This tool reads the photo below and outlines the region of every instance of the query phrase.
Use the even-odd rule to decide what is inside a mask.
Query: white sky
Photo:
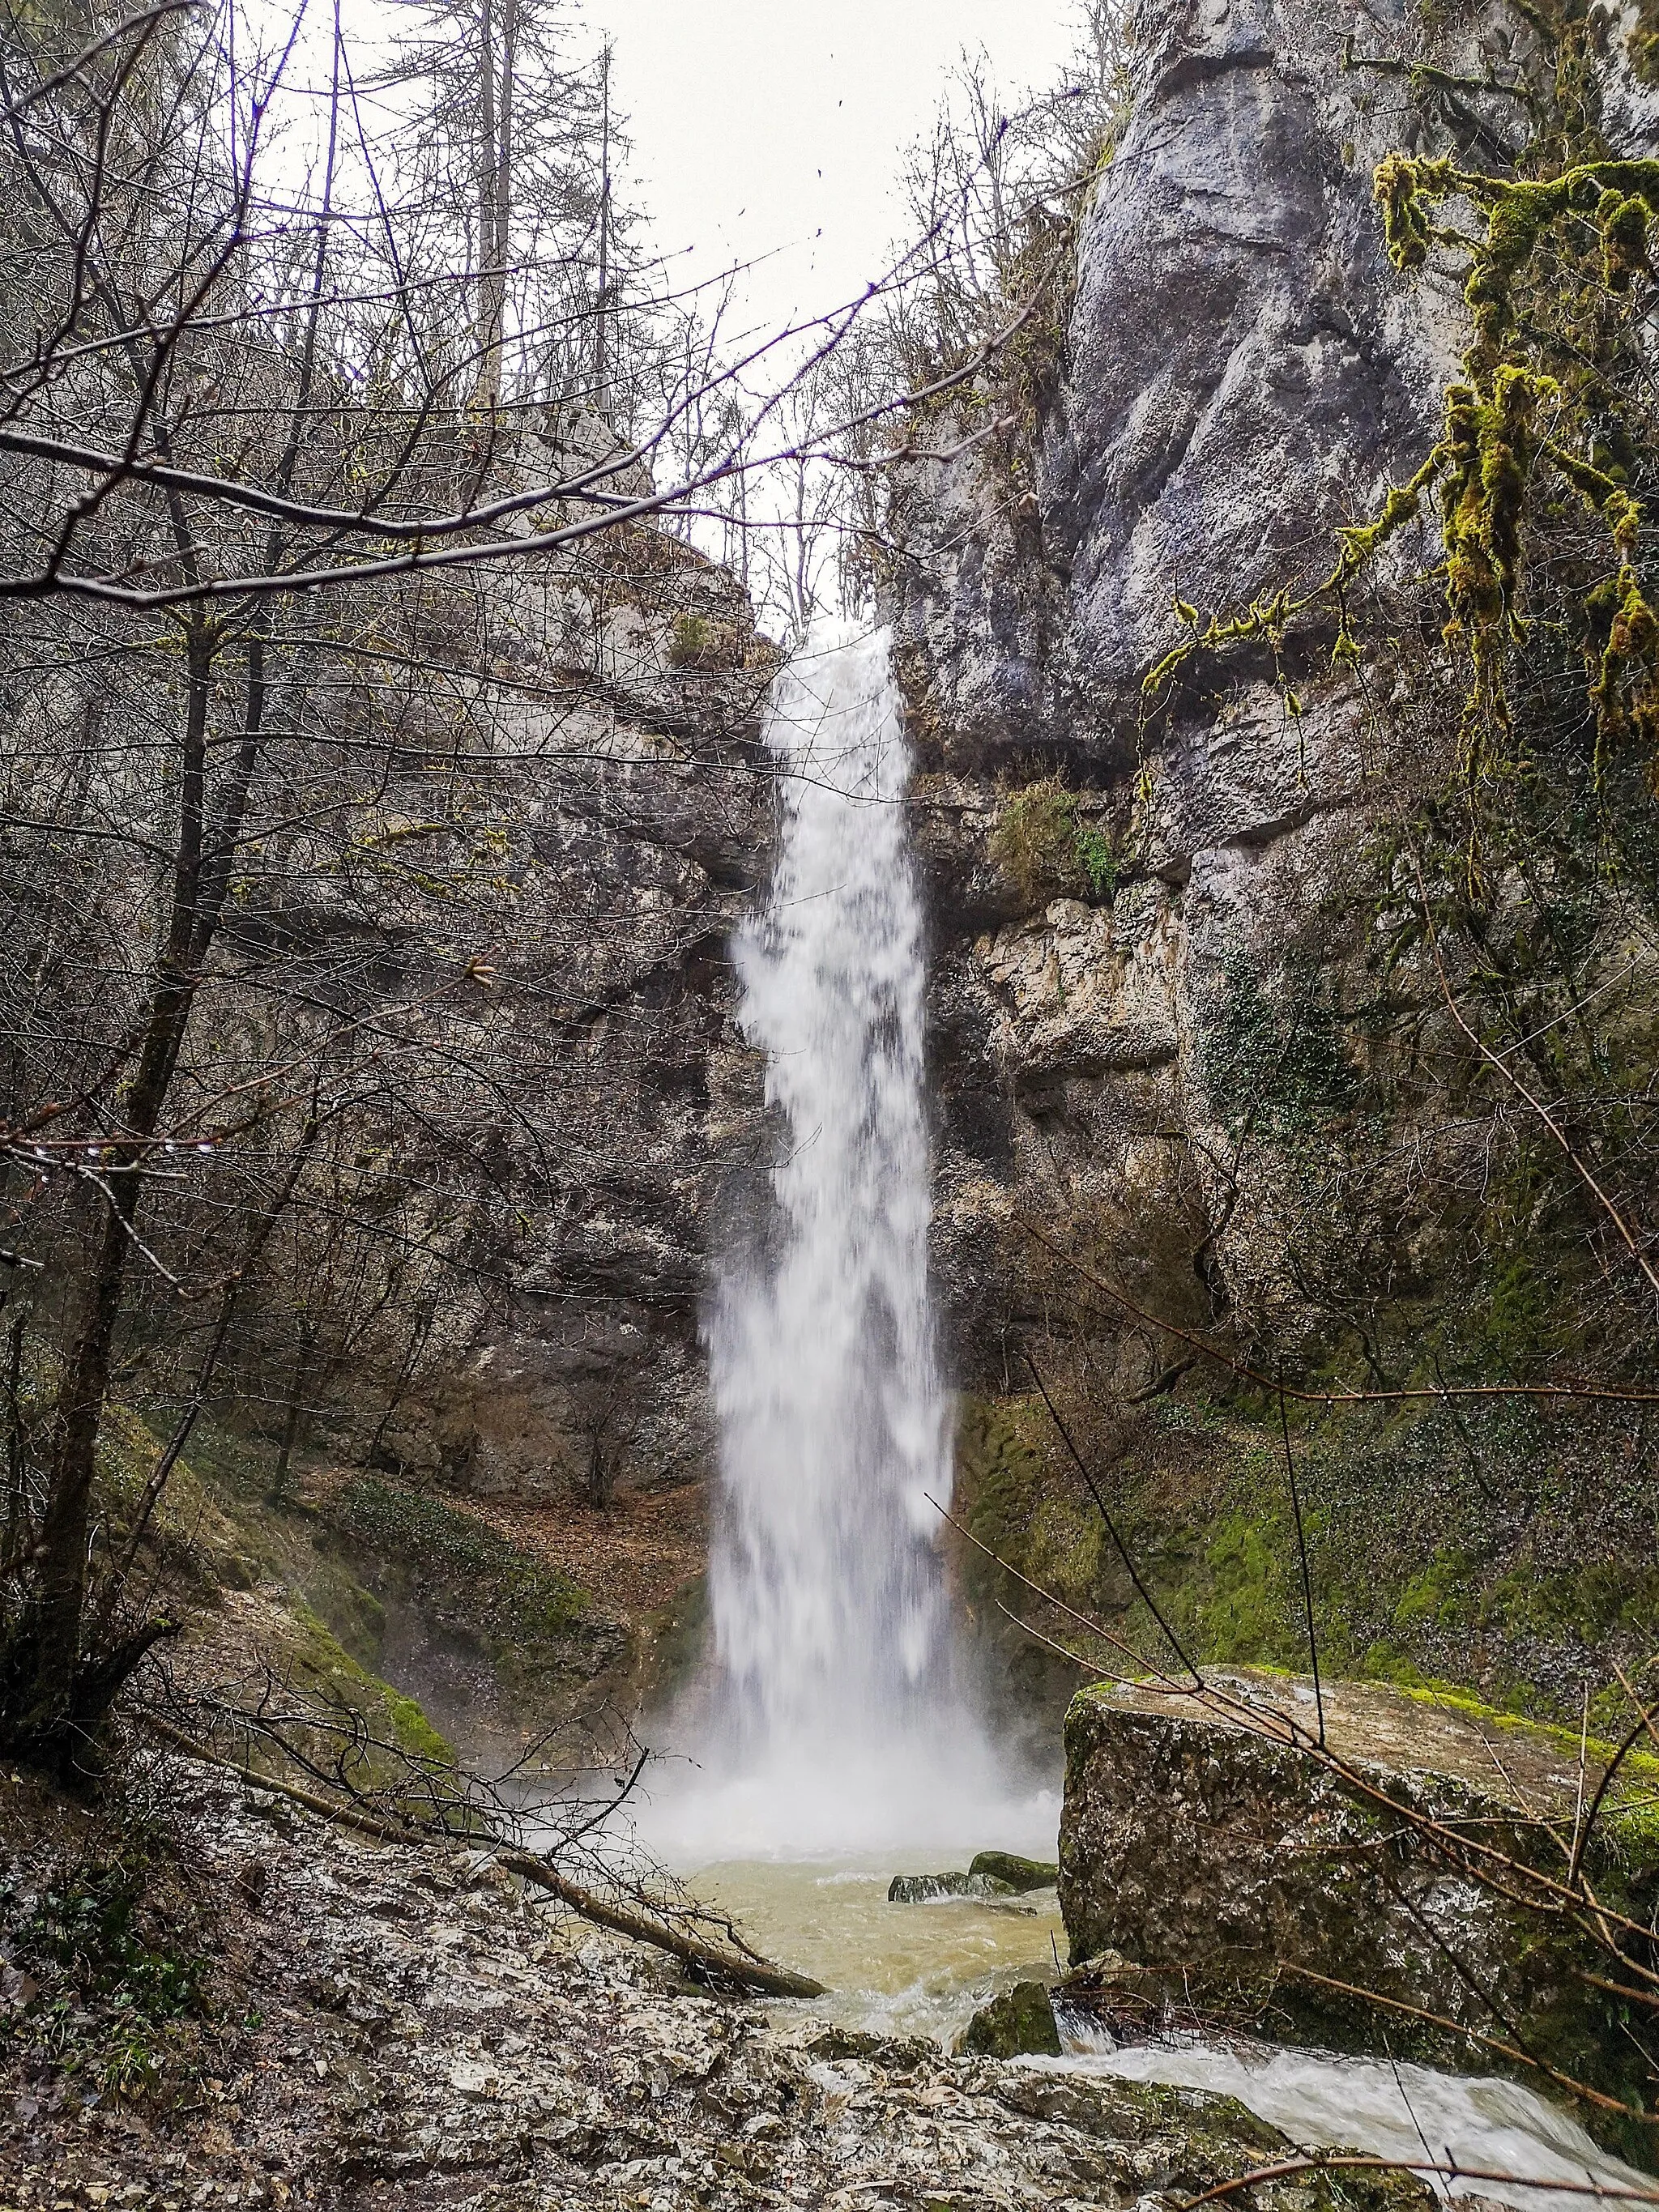
[[[635,191],[652,212],[659,251],[694,248],[688,270],[711,276],[726,263],[787,249],[749,278],[748,316],[770,328],[792,313],[823,312],[881,272],[884,246],[900,225],[892,187],[904,145],[927,131],[960,50],[986,50],[1006,100],[1055,81],[1073,44],[1071,0],[819,0],[809,8],[798,0],[586,0],[588,35],[609,31],[615,38],[614,97],[631,122]]]

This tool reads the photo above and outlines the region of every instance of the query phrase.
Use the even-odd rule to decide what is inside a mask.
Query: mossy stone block
[[[1042,1982],[1030,1980],[1016,1983],[976,2012],[957,2043],[957,2053],[1007,2058],[1027,2054],[1060,2056],[1061,2046],[1049,1990]]]
[[[969,1869],[969,1877],[981,1877],[1005,1884],[1009,1891],[1018,1893],[1054,1887],[1058,1879],[1058,1866],[1055,1863],[1041,1862],[1018,1855],[992,1850],[980,1852],[973,1858]]]

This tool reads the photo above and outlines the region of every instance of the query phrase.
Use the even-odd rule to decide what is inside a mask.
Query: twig
[[[823,1985],[805,1976],[692,1937],[648,1914],[609,1902],[567,1877],[537,1854],[510,1848],[495,1851],[498,1864],[547,1890],[586,1919],[668,1953],[698,1971],[762,1994],[805,1998],[824,1995]],[[248,1787],[280,1794],[331,1822],[387,1844],[417,1847],[455,1840],[450,1833],[438,1835],[416,1826],[404,1827],[376,1815],[333,1803],[319,1793],[301,1788],[216,1753],[152,1712],[142,1711],[138,1717],[152,1733],[192,1759],[228,1772]]]
[[[1318,1726],[1318,1741],[1322,1751],[1327,1745],[1327,1730],[1309,1559],[1302,1509],[1289,1430],[1282,1364],[1279,1375],[1279,1412],[1297,1545]]]
[[[1603,2183],[1587,2177],[1584,2180],[1521,2176],[1493,2169],[1478,2169],[1448,2161],[1410,2160],[1375,2154],[1331,2152],[1308,2154],[1257,2168],[1182,2202],[1177,2212],[1197,2212],[1197,2209],[1264,2183],[1327,2170],[1407,2172],[1443,2178],[1505,2184],[1620,2202],[1659,2204],[1659,2190],[1647,2191],[1625,2185]]]
[[[1624,1215],[1574,1146],[1549,1108],[1483,1040],[1462,1012],[1447,976],[1420,864],[1413,855],[1413,866],[1416,875],[1427,937],[1444,1001],[1456,1025],[1486,1061],[1492,1066],[1542,1123],[1617,1231],[1638,1268],[1659,1297],[1659,1273],[1650,1261]]]
[[[1140,1576],[1133,1559],[1117,1528],[1093,1474],[1081,1455],[1055,1405],[1029,1350],[1023,1355],[1054,1426],[1085,1482],[1135,1589],[1168,1641],[1178,1662],[1201,1687],[1204,1680]]]
[[[1366,1392],[1350,1389],[1312,1390],[1285,1384],[1285,1396],[1294,1402],[1324,1407],[1378,1403],[1440,1402],[1456,1399],[1562,1398],[1638,1405],[1659,1404],[1659,1390],[1626,1390],[1605,1384],[1576,1379],[1526,1383],[1419,1386]],[[1121,1309],[1150,1327],[1193,1346],[1200,1354],[1269,1395],[1276,1389],[1275,1381],[1188,1328],[1139,1304],[1103,1278],[1026,1217],[1016,1213],[1010,1218],[1023,1233]]]
[[[1625,2118],[1639,2120],[1649,2125],[1659,2124],[1659,2115],[1640,2110],[1564,2074],[1523,2050],[1446,2016],[1325,1974],[1296,1962],[1281,1960],[1276,1962],[1279,1971],[1373,2005],[1394,2011],[1474,2042],[1488,2050],[1537,2070],[1576,2097]]]

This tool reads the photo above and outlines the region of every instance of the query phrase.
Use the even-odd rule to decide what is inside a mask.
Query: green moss
[[[1012,1544],[1020,1543],[1044,1492],[1046,1463],[1042,1426],[1046,1418],[1039,1401],[1026,1398],[969,1399],[963,1403],[957,1460],[967,1492],[964,1505],[968,1526],[979,1540],[1001,1554]]]
[[[1054,774],[1025,785],[1005,797],[988,845],[988,858],[1030,906],[1039,907],[1061,896],[1109,904],[1119,880],[1121,866],[1109,830],[1081,813],[1078,797]]]
[[[398,1743],[414,1755],[437,1763],[453,1764],[453,1754],[446,1741],[432,1725],[416,1700],[387,1686],[383,1692]]]
[[[422,1615],[459,1641],[474,1647],[488,1661],[509,1698],[530,1717],[544,1717],[549,1697],[566,1677],[586,1677],[623,1656],[623,1631],[593,1618],[590,1596],[579,1585],[529,1555],[478,1517],[423,1493],[361,1475],[346,1485],[322,1510],[359,1571],[386,1593],[418,1607]]]
[[[1281,1562],[1284,1532],[1280,1527],[1235,1514],[1222,1519],[1205,1552],[1211,1586],[1195,1612],[1206,1652],[1224,1653],[1232,1662],[1289,1662],[1295,1655],[1285,1610]]]
[[[988,848],[990,859],[1029,905],[1040,906],[1061,896],[1079,897],[1086,883],[1078,854],[1078,821],[1075,796],[1054,776],[1030,784],[1009,796],[1002,804]]]
[[[1402,1631],[1424,1623],[1442,1626],[1458,1626],[1469,1616],[1470,1602],[1466,1586],[1469,1564],[1459,1551],[1443,1548],[1438,1551],[1426,1565],[1408,1579],[1393,1610],[1393,1625]]]
[[[1444,1407],[1391,1416],[1291,1419],[1321,1661],[1331,1673],[1383,1680],[1435,1699],[1562,1727],[1576,1746],[1586,1689],[1598,1739],[1621,1735],[1632,1717],[1611,1662],[1639,1665],[1659,1644],[1659,1565],[1609,1537],[1586,1557],[1586,1533],[1613,1511],[1613,1497],[1585,1486],[1612,1479],[1597,1429],[1582,1420],[1499,1403],[1455,1415]],[[1306,1668],[1309,1653],[1301,1573],[1275,1412],[1223,1409],[1197,1397],[1155,1402],[1106,1479],[1112,1512],[1147,1585],[1184,1646],[1203,1662]],[[963,1512],[975,1535],[1034,1582],[1104,1622],[1151,1665],[1167,1662],[1168,1644],[1133,1587],[1087,1495],[1053,1446],[1041,1401],[1021,1399],[969,1405],[957,1456]],[[980,1560],[967,1567],[971,1589],[1021,1607],[1019,1592],[996,1589],[994,1571]],[[1068,1626],[1058,1632],[1098,1662],[1122,1663]],[[1495,1486],[1509,1506],[1494,1512]]]
[[[1079,823],[1076,833],[1076,851],[1079,862],[1088,881],[1093,899],[1098,903],[1109,904],[1115,894],[1119,875],[1120,863],[1109,836],[1094,825]]]
[[[481,1632],[490,1638],[556,1638],[584,1620],[590,1608],[589,1596],[576,1583],[532,1560],[483,1521],[422,1493],[404,1490],[371,1478],[359,1476],[345,1486],[326,1509],[329,1523],[347,1538],[417,1569],[430,1589],[465,1593]]]
[[[1061,2046],[1050,1996],[1047,1985],[1036,1981],[1022,1981],[1003,1990],[975,2013],[955,2045],[956,2052],[1008,2059],[1027,2052],[1060,2056]]]
[[[1627,54],[1634,75],[1644,84],[1659,86],[1659,0],[1639,0],[1636,23],[1627,41]]]
[[[1230,1127],[1237,1133],[1249,1127],[1286,1143],[1304,1138],[1352,1108],[1358,1091],[1358,1077],[1349,1059],[1340,1010],[1330,1001],[1328,985],[1311,963],[1286,959],[1273,974],[1262,974],[1237,952],[1226,957],[1207,1028],[1208,1081],[1212,1093],[1222,1101]]]
[[[1479,1611],[1482,1621],[1511,1632],[1538,1636],[1568,1636],[1587,1645],[1601,1642],[1620,1629],[1630,1629],[1647,1643],[1659,1642],[1659,1569],[1620,1559],[1601,1559],[1541,1578],[1525,1567],[1498,1576],[1485,1594]]]
[[[676,616],[672,625],[667,658],[672,667],[683,670],[713,672],[737,668],[744,665],[745,641],[734,624],[690,610]]]
[[[388,1686],[353,1659],[318,1615],[302,1601],[295,1601],[290,1609],[298,1638],[291,1662],[297,1682],[316,1693],[324,1704],[336,1703],[361,1714],[380,1737],[411,1758],[451,1767],[455,1764],[453,1751],[431,1724],[416,1700]],[[370,1755],[362,1764],[374,1779],[386,1779],[393,1771]]]

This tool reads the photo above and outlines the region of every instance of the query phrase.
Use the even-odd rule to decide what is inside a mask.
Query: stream
[[[949,2048],[975,2009],[1004,1986],[1031,1978],[1052,1982],[1066,1940],[1054,1890],[995,1901],[947,1898],[915,1905],[888,1903],[887,1885],[899,1863],[890,1854],[879,1859],[729,1861],[697,1869],[690,1886],[733,1914],[760,1948],[826,1983],[824,1998],[769,2008],[778,2021],[811,2014],[881,2037],[928,2036]],[[1303,2148],[1340,2148],[1534,2179],[1652,2190],[1652,2179],[1610,2156],[1559,2108],[1516,2082],[1237,2040],[1218,2047],[1180,2033],[1152,2043],[1117,2047],[1060,2020],[1066,2056],[1010,2062],[1040,2070],[1179,2086],[1235,2098]],[[1575,2202],[1554,2191],[1482,2180],[1456,2181],[1440,2194],[1480,2196],[1533,2212]],[[929,1864],[965,1864],[965,1851]]]

